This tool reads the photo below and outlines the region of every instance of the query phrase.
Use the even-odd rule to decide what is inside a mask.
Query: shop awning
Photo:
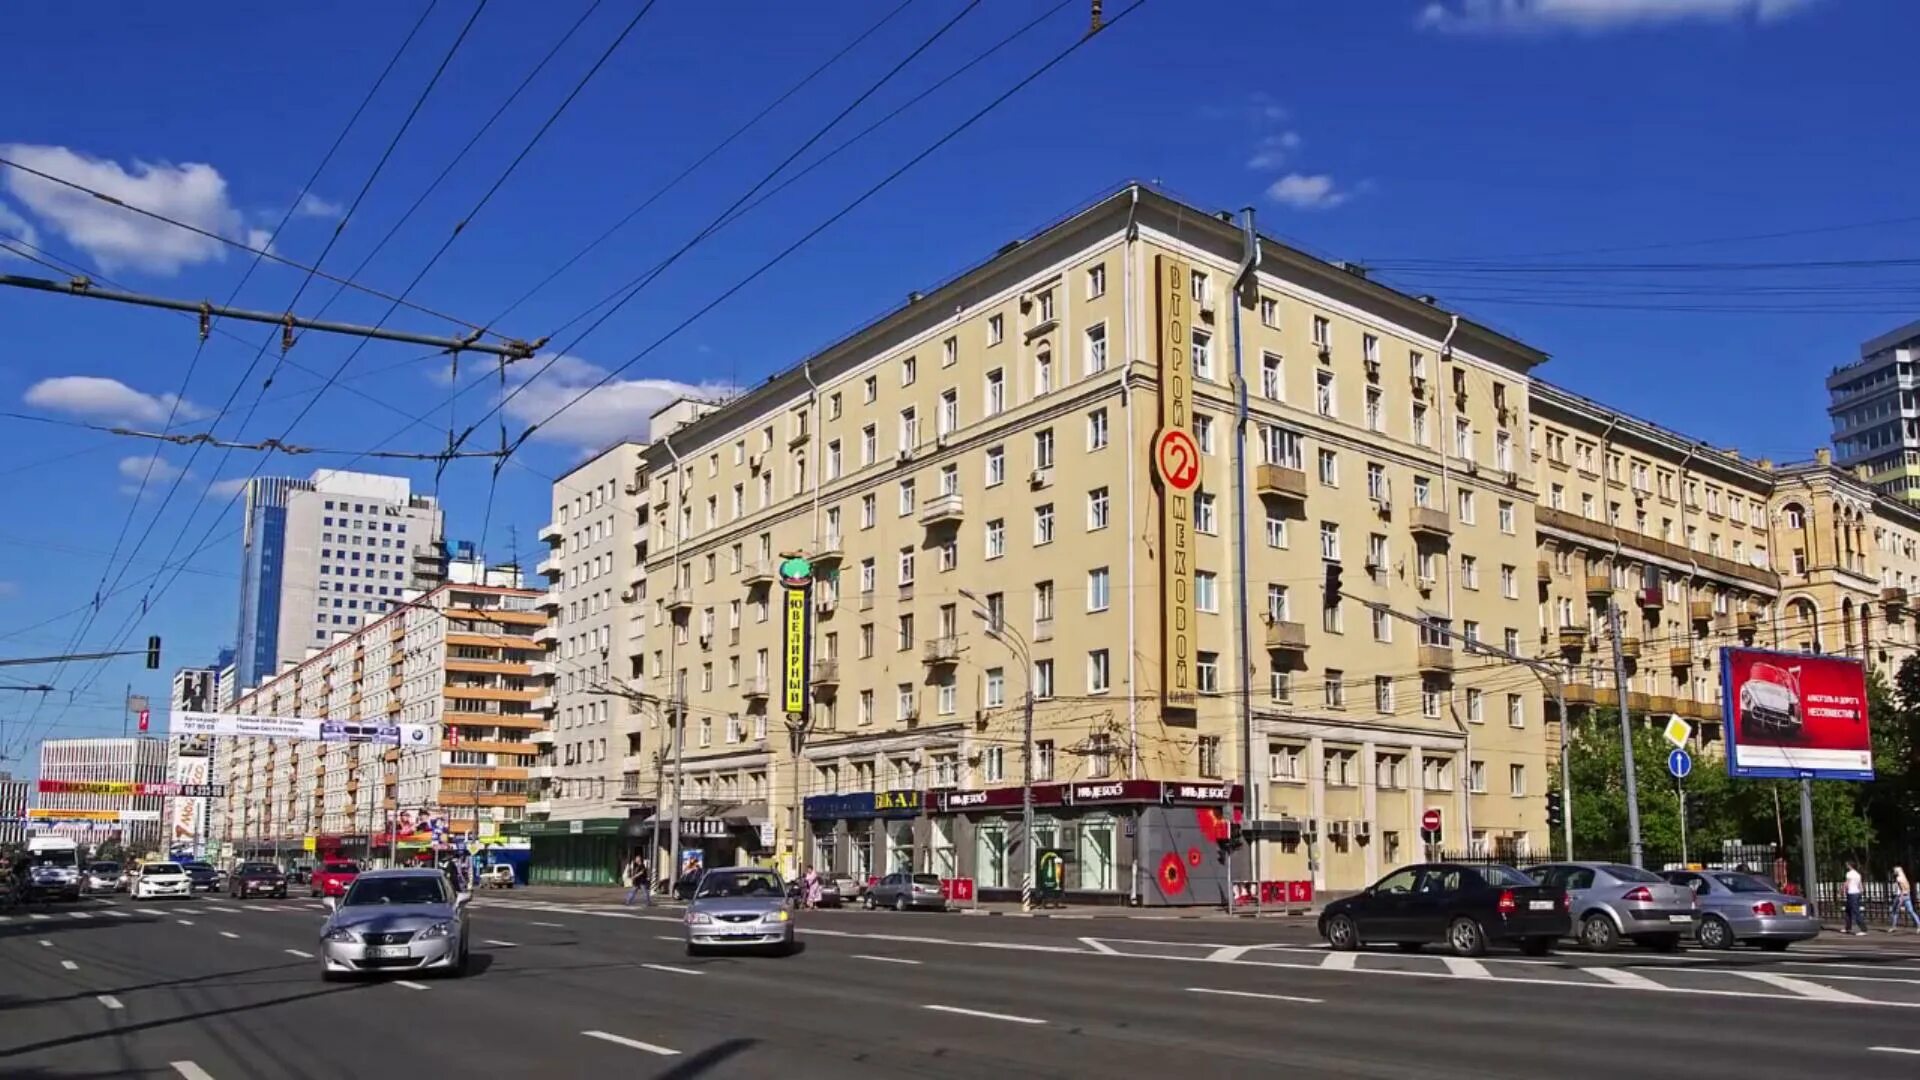
[[[770,819],[767,804],[763,802],[750,802],[729,806],[723,809],[716,815],[730,824],[738,826],[756,826],[767,823]]]

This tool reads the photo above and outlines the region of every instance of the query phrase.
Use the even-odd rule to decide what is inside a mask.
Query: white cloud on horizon
[[[137,269],[171,277],[187,266],[224,259],[225,249],[220,242],[104,202],[83,192],[10,168],[0,183],[44,225],[87,254],[104,270]],[[8,157],[37,170],[89,187],[143,208],[258,247],[265,243],[267,232],[245,228],[243,216],[230,202],[225,178],[210,164],[133,161],[130,169],[115,161],[90,157],[63,146],[7,144],[2,148]]]
[[[216,480],[206,489],[205,497],[211,500],[225,500],[230,499],[244,489],[249,482],[250,477],[237,477],[226,479]]]
[[[152,497],[159,494],[159,489],[177,479],[188,476],[187,470],[166,460],[157,454],[150,455],[135,455],[121,458],[117,464],[117,471],[123,482],[119,489],[121,493],[130,496]]]
[[[1422,27],[1446,32],[1527,33],[1566,29],[1594,33],[1634,26],[1656,25],[1686,21],[1771,23],[1783,20],[1810,8],[1820,0],[1445,0],[1435,0],[1424,7],[1416,21]]]
[[[1291,173],[1270,184],[1266,191],[1269,198],[1283,205],[1302,210],[1317,210],[1334,208],[1350,200],[1352,193],[1338,187],[1330,175]]]
[[[308,191],[303,192],[294,209],[294,216],[299,217],[337,219],[344,213],[344,206]]]
[[[1247,168],[1258,170],[1277,169],[1286,164],[1292,152],[1301,146],[1302,140],[1299,134],[1293,131],[1283,131],[1264,136],[1256,145],[1254,152],[1247,162]]]
[[[154,395],[139,391],[116,379],[97,376],[62,376],[44,379],[31,386],[23,396],[24,403],[38,407],[103,421],[116,421],[155,425],[165,425],[171,411],[176,421],[195,419],[206,415],[205,411],[189,401],[179,399],[177,410],[175,394]]]
[[[718,399],[735,393],[725,382],[688,383],[669,379],[614,379],[594,390],[554,421],[534,432],[533,439],[596,450],[621,439],[649,440],[648,417],[680,397]],[[522,381],[523,388],[503,409],[508,417],[524,425],[540,421],[588,389],[606,375],[608,369],[573,356],[544,354],[526,365],[515,365],[510,371],[524,370],[529,378],[552,358],[553,366],[536,379]]]

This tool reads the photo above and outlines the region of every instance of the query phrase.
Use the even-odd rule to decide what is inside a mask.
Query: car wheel
[[[1758,942],[1759,947],[1764,951],[1777,952],[1783,952],[1789,947],[1790,942],[1786,940],[1776,939],[1764,939]]]
[[[1611,919],[1603,913],[1595,912],[1586,916],[1581,923],[1580,934],[1581,941],[1589,950],[1602,953],[1614,951],[1618,947],[1620,936]]]
[[[701,951],[699,947],[689,942],[685,947],[685,955],[689,957],[697,957],[701,955]]]
[[[1425,943],[1416,941],[1402,941],[1395,943],[1397,948],[1401,951],[1411,953],[1416,953],[1421,951],[1424,947]]]
[[[894,911],[905,913],[909,907],[908,899],[903,895],[895,897],[894,906]]]
[[[1729,925],[1721,917],[1710,915],[1703,918],[1696,933],[1697,942],[1704,948],[1723,950],[1731,948],[1736,941]]]
[[[1681,947],[1681,935],[1670,933],[1666,934],[1648,935],[1637,940],[1658,952],[1669,953],[1678,951]]]
[[[465,976],[468,972],[470,955],[467,946],[463,941],[458,956],[449,972],[451,976],[457,978]]]
[[[1356,949],[1360,943],[1357,926],[1349,916],[1343,914],[1334,916],[1327,921],[1324,932],[1330,948],[1336,951],[1350,951]]]
[[[323,968],[322,975],[322,981],[326,983],[338,983],[344,981],[345,977],[344,973],[334,971],[330,969]]]
[[[1448,944],[1456,956],[1473,957],[1483,955],[1486,950],[1486,938],[1483,928],[1473,919],[1466,916],[1458,916],[1450,923],[1448,931]]]
[[[1551,953],[1555,938],[1550,935],[1535,935],[1523,939],[1521,943],[1521,951],[1528,956],[1544,956]]]

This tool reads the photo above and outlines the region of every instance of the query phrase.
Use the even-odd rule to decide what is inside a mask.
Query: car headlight
[[[770,922],[788,922],[791,918],[791,913],[784,909],[769,912],[763,916],[763,921]]]
[[[353,931],[345,928],[336,927],[327,930],[322,936],[322,941],[332,943],[353,943],[358,942],[359,938]]]
[[[437,923],[430,926],[417,936],[421,940],[446,938],[456,932],[458,924],[449,920]]]
[[[690,913],[686,918],[686,922],[690,925],[707,925],[713,922],[712,916],[705,913]]]

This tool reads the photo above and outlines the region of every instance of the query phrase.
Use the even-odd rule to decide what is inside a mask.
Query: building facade
[[[46,827],[29,826],[30,830],[69,836],[89,845],[116,838],[132,853],[162,852],[161,796],[45,791],[37,792],[30,815],[58,822]],[[85,784],[156,784],[168,781],[166,742],[155,737],[48,739],[41,742],[37,775],[42,782]]]
[[[318,469],[309,480],[259,477],[248,482],[243,514],[242,573],[236,664],[241,685],[255,685],[340,632],[352,632],[391,610],[404,590],[425,590],[445,580],[446,553],[441,546],[443,516],[434,498],[412,494],[407,478]]]
[[[263,738],[222,738],[213,759],[227,795],[219,803],[225,842],[241,854],[306,850],[404,860],[433,843],[427,822],[444,822],[442,833],[487,839],[526,816],[527,782],[545,716],[532,707],[540,693],[534,667],[547,653],[540,637],[546,623],[535,591],[477,584],[445,584],[423,595],[403,597],[393,609],[237,697],[234,711],[259,715],[324,718],[331,721],[431,725],[438,735],[429,749]]]
[[[1863,343],[1858,361],[1834,369],[1827,379],[1835,461],[1849,470],[1865,468],[1865,482],[1896,499],[1920,504],[1920,374],[1915,367],[1920,358],[1920,321],[1913,322]]]
[[[32,785],[25,781],[15,781],[8,775],[0,778],[0,847],[11,848],[23,844],[26,837],[27,813]]]

